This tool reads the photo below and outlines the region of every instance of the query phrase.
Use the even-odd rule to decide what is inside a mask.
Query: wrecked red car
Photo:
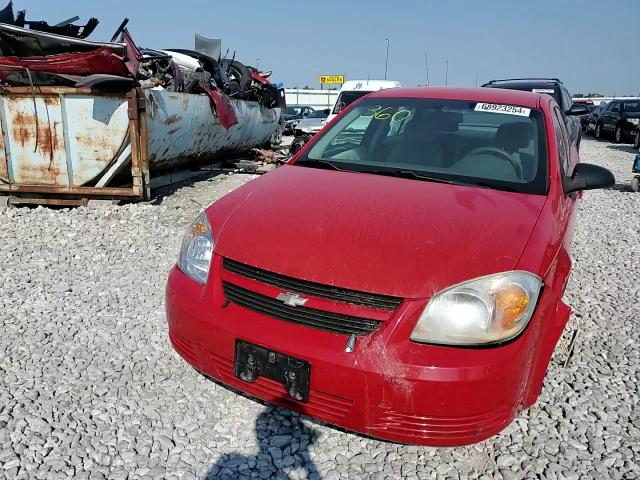
[[[570,245],[578,191],[611,186],[615,180],[607,169],[579,162],[578,152],[570,143],[561,111],[549,95],[494,89],[420,88],[382,90],[353,103],[286,165],[247,184],[213,204],[193,222],[184,239],[177,266],[170,273],[165,297],[171,343],[183,358],[207,377],[250,395],[362,434],[403,443],[452,446],[478,442],[499,432],[538,398],[549,361],[571,311],[562,299],[571,266]]]

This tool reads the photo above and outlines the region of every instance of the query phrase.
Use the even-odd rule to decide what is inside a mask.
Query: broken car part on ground
[[[14,203],[48,203],[70,205],[86,203],[88,198],[117,199],[149,199],[153,175],[178,168],[191,167],[219,158],[221,154],[247,150],[278,140],[281,134],[281,111],[284,106],[284,90],[269,81],[270,72],[261,72],[234,59],[215,58],[202,51],[183,49],[152,50],[138,47],[127,29],[128,20],[122,21],[111,42],[94,42],[86,39],[95,27],[97,20],[76,28],[71,19],[58,25],[26,21],[23,11],[15,16],[10,3],[0,14],[0,72],[0,101],[3,105],[0,157],[0,195],[9,195]],[[199,36],[196,43],[209,47],[217,43]]]

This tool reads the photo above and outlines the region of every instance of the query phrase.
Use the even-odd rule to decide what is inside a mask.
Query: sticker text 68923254
[[[483,112],[504,114],[528,117],[530,116],[531,109],[517,106],[499,104],[485,103],[478,103],[474,110]]]

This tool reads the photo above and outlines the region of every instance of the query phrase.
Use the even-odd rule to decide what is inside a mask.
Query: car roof
[[[340,91],[375,91],[383,89],[401,87],[401,83],[397,81],[387,80],[351,80],[347,81],[341,86]]]
[[[398,88],[381,90],[371,94],[366,98],[411,98],[465,100],[483,102],[512,104],[532,108],[539,108],[543,94],[525,91],[494,88],[470,87],[417,87],[415,88]]]
[[[562,81],[556,78],[533,78],[526,78],[504,79],[498,79],[492,80],[484,84],[483,86],[503,85],[507,84],[514,85],[530,84],[551,85],[549,84],[557,85],[561,85],[564,83]]]

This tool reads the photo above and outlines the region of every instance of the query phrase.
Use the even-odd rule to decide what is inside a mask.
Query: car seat
[[[434,115],[426,112],[422,113],[418,111],[406,125],[402,134],[398,136],[399,143],[390,151],[388,159],[392,163],[405,163],[419,165],[441,167],[443,166],[445,156],[443,147],[435,140],[435,131],[436,123]]]
[[[495,142],[496,146],[509,154],[513,160],[513,164],[517,171],[518,175],[521,179],[530,179],[535,171],[535,157],[531,154],[521,151],[529,147],[532,139],[532,124],[528,122],[514,122],[501,125],[496,132]]]

